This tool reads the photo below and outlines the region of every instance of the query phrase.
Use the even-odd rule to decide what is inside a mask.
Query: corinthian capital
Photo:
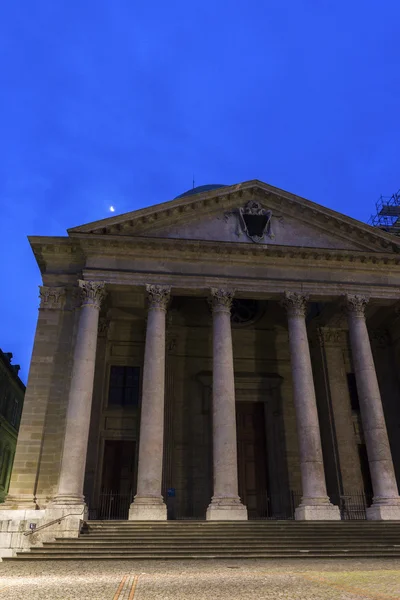
[[[39,286],[40,309],[60,309],[63,307],[65,300],[65,288],[61,287],[57,287]]]
[[[88,281],[82,280],[78,280],[78,284],[80,289],[80,293],[81,303],[82,306],[89,305],[95,308],[100,309],[101,304],[105,296],[105,286],[104,282]]]
[[[352,294],[346,294],[346,307],[348,314],[358,317],[365,317],[365,309],[369,299],[367,296],[356,295]]]
[[[234,295],[234,290],[211,288],[211,293],[210,304],[213,312],[226,312],[230,314],[231,309]]]
[[[285,292],[283,297],[281,301],[281,305],[285,307],[289,316],[300,316],[305,317],[307,308],[307,304],[309,299],[309,295],[307,294],[295,292]]]
[[[160,285],[146,284],[146,290],[148,298],[149,306],[149,310],[154,309],[160,309],[166,311],[170,298],[171,286]]]

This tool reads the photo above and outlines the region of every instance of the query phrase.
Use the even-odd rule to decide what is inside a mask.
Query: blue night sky
[[[0,127],[1,279],[4,285],[0,300],[0,348],[14,353],[14,363],[22,364],[21,376],[26,381],[36,322],[40,274],[27,240],[27,235],[64,235],[67,228],[110,216],[109,207],[114,204],[117,214],[169,200],[191,187],[194,172],[196,184],[219,183],[231,184],[256,178],[367,222],[379,194],[390,195],[400,187],[399,158],[400,120],[400,3],[394,0],[378,3],[371,0],[310,0],[281,2],[205,0],[154,2],[74,0],[62,3],[46,0],[3,3],[0,27],[1,74]]]

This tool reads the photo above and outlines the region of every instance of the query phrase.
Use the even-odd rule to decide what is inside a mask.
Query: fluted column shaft
[[[146,334],[143,376],[139,452],[137,487],[137,493],[129,511],[129,520],[163,520],[167,518],[166,506],[161,495],[163,451],[165,374],[165,356],[166,314],[167,306],[170,296],[170,286],[146,285],[149,303]]]
[[[81,296],[81,303],[79,322],[75,347],[67,413],[66,426],[60,474],[58,492],[53,502],[56,505],[84,504],[83,489],[90,421],[96,353],[99,313],[104,294],[104,283],[78,280]]]
[[[211,289],[211,303],[213,318],[213,449],[214,484],[213,496],[206,515],[208,520],[247,520],[247,510],[241,503],[238,494],[237,437],[236,430],[235,393],[232,340],[230,316],[233,292],[226,290]]]
[[[374,496],[372,506],[367,509],[367,518],[372,520],[391,519],[400,519],[400,501],[387,432],[382,403],[372,353],[365,317],[365,308],[368,301],[367,297],[356,295],[347,295],[347,311],[351,349],[359,399],[361,416],[370,470]]]
[[[308,297],[304,294],[294,293],[285,293],[282,303],[287,310],[293,386],[293,394],[296,416],[303,497],[300,505],[296,510],[296,519],[303,520],[331,520],[340,519],[339,509],[330,504],[327,494],[317,408],[309,346],[305,318]]]

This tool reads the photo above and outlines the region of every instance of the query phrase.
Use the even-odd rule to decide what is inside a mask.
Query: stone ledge
[[[239,502],[229,503],[224,504],[222,501],[218,501],[214,502],[212,501],[208,507],[206,513],[206,521],[244,521],[248,520],[247,508]]]
[[[128,520],[153,521],[167,521],[167,508],[165,504],[137,504],[133,503],[129,510],[129,515]]]
[[[318,521],[324,521],[341,520],[340,512],[339,507],[331,504],[327,504],[325,505],[308,505],[300,506],[295,509],[295,520]]]
[[[374,505],[374,504],[366,509],[366,514],[367,520],[400,520],[400,504],[386,505]]]
[[[27,551],[32,547],[41,547],[45,541],[52,541],[56,538],[78,538],[82,526],[84,511],[73,510],[69,507],[57,508],[51,507],[50,509],[42,510],[23,510],[19,509],[13,510],[2,510],[0,524],[0,558],[5,557],[14,556],[17,551]],[[23,535],[30,531],[30,523],[34,523],[38,528],[45,524],[50,523],[46,528],[28,535]],[[59,523],[56,519],[62,519]]]

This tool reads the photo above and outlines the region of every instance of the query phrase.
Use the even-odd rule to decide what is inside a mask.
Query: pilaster
[[[61,367],[68,360],[69,344],[68,331],[70,316],[66,310],[66,291],[64,287],[39,286],[40,305],[28,379],[15,457],[8,495],[5,503],[0,506],[0,519],[7,518],[3,511],[14,510],[37,510],[37,487],[43,452],[44,437],[48,434],[45,425],[50,405],[56,404],[64,392],[65,383],[60,374]]]
[[[336,491],[349,494],[363,491],[363,482],[357,446],[357,442],[354,430],[353,419],[344,358],[344,354],[348,347],[348,331],[344,329],[321,327],[318,331],[319,348],[321,355],[321,368],[325,382],[325,399],[330,405],[332,435],[336,446],[337,463],[342,488]]]

